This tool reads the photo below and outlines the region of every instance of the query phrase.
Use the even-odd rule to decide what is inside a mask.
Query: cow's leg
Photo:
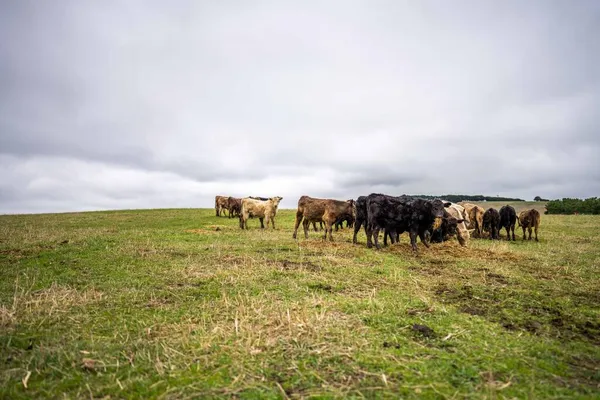
[[[368,225],[366,221],[365,224],[365,229],[367,240],[367,248],[371,248],[373,247],[372,238],[373,230],[372,226]]]
[[[532,227],[528,227],[528,231],[529,235],[528,240],[532,240]]]
[[[324,237],[325,240],[329,234],[329,237],[330,241],[333,241],[332,233],[333,229],[333,225],[335,224],[335,219],[332,219],[328,214],[324,220],[323,218],[325,234]]]
[[[265,228],[264,223],[264,217],[259,217],[260,222],[261,226],[261,229],[264,229]]]
[[[353,240],[353,244],[356,244],[357,242],[357,233],[360,229],[361,225],[362,224],[358,222],[354,224]],[[365,227],[366,229],[366,226]]]
[[[387,239],[389,234],[390,236],[388,229],[386,229],[388,228],[384,229],[383,242],[383,246],[386,247],[387,247]],[[391,236],[390,239],[391,241]]]
[[[418,235],[422,243],[428,248],[430,247],[429,241],[427,236],[425,233],[428,231],[422,231],[424,232],[419,232]]]
[[[301,222],[302,222],[303,217],[303,213],[299,212],[296,213],[294,232],[293,233],[293,238],[296,239],[297,237],[297,231]]]
[[[516,241],[515,234],[515,224],[512,224],[511,226],[512,236],[512,240],[515,241]]]
[[[535,240],[536,242],[540,241],[538,239],[538,226],[536,225],[534,226],[535,234]]]
[[[273,231],[274,229],[275,231],[275,221],[274,223],[275,219],[274,216],[270,218],[271,223]]]
[[[415,252],[418,252],[416,240],[417,236],[417,232],[415,230],[411,230],[409,233],[412,250]]]
[[[523,242],[526,238],[526,228],[523,224],[522,226],[523,234],[523,240],[522,238]]]
[[[377,226],[373,228],[371,232],[375,245],[376,249],[381,249],[381,247],[379,244],[379,236],[380,228],[381,227]]]
[[[312,223],[314,231],[317,232],[318,230],[316,226],[316,222],[314,220]]]
[[[310,223],[309,221],[305,219],[303,222],[303,227],[305,238],[306,239],[308,239],[308,233],[310,225]]]

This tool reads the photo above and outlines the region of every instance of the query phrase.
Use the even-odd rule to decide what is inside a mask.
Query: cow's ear
[[[452,203],[450,202],[445,202],[444,205],[445,208],[450,207]]]

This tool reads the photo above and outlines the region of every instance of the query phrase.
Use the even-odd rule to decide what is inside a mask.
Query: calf
[[[229,211],[229,218],[231,218],[235,216],[240,216],[241,212],[242,199],[240,198],[229,197],[228,200],[228,205],[227,207]]]
[[[483,230],[490,233],[490,240],[495,239],[499,239],[499,233],[500,215],[498,211],[493,208],[489,208],[484,214],[482,224]]]
[[[516,220],[517,218],[515,209],[511,205],[506,205],[501,208],[499,212],[500,216],[500,220],[498,230],[499,232],[503,228],[505,228],[507,232],[507,240],[511,240],[511,230],[512,232],[512,240],[515,241],[515,232],[514,234]]]
[[[523,231],[523,241],[526,237],[526,227],[528,230],[529,236],[528,240],[532,240],[532,227],[535,231],[535,241],[538,241],[538,229],[540,224],[541,218],[540,214],[536,209],[526,210],[521,211],[518,217],[518,224],[522,227]]]
[[[483,217],[485,210],[481,207],[477,205],[471,203],[465,202],[459,202],[458,204],[463,206],[467,212],[469,217],[469,221],[467,224],[467,229],[474,230],[474,237],[483,237]]]
[[[445,203],[438,199],[433,200],[411,199],[405,196],[401,197],[395,197],[378,194],[372,194],[367,197],[367,211],[368,215],[367,234],[367,247],[372,248],[372,238],[377,249],[381,248],[378,242],[380,229],[384,229],[391,233],[392,244],[397,236],[403,232],[408,231],[410,236],[411,244],[413,251],[417,251],[416,240],[417,235],[426,247],[430,247],[427,238],[430,229],[438,229],[441,225],[444,215],[444,208],[449,207],[451,203]]]
[[[228,196],[217,196],[219,195],[215,196],[215,206],[216,216],[221,216],[221,212],[222,213],[224,214],[224,210],[227,210],[228,202]]]
[[[275,228],[275,218],[278,206],[283,197],[277,196],[264,201],[248,198],[243,198],[242,201],[240,216],[240,228],[244,229],[248,229],[247,222],[249,218],[259,218],[261,224],[261,228],[264,228],[263,219],[265,219],[267,227],[268,227],[270,221],[274,230]]]

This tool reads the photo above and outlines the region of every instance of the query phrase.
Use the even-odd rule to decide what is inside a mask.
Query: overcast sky
[[[347,199],[375,192],[394,194],[436,194],[455,193],[548,198],[598,196],[600,192],[600,1],[477,1],[194,1],[34,1],[14,0],[0,2],[0,213],[177,207],[213,207],[215,194],[283,196],[282,207],[294,208],[300,195]]]

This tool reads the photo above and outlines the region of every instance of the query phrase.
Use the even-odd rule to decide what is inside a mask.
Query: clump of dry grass
[[[66,286],[59,285],[54,283],[48,288],[35,291],[31,290],[32,284],[28,287],[20,285],[18,280],[15,289],[12,303],[10,306],[0,305],[0,322],[2,326],[8,327],[16,323],[18,320],[36,318],[42,314],[47,318],[68,312],[73,307],[78,306],[82,306],[100,301],[103,297],[103,293],[93,288],[87,288],[84,290],[79,290]]]

